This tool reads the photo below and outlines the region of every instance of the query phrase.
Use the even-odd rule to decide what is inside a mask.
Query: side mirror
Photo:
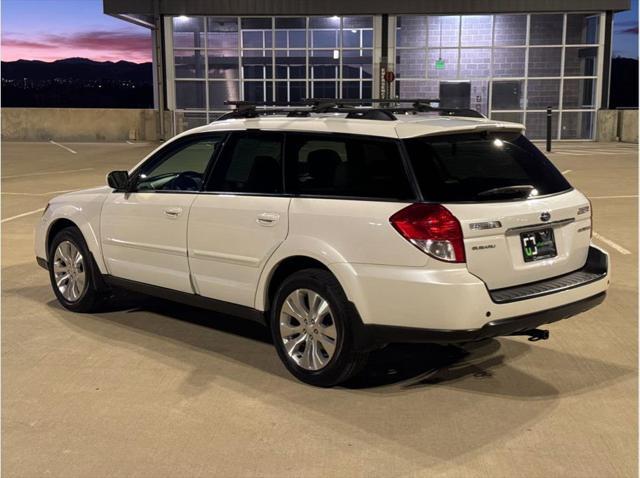
[[[117,190],[122,190],[126,189],[129,181],[128,171],[123,171],[119,170],[110,172],[107,176],[107,182],[110,187]]]

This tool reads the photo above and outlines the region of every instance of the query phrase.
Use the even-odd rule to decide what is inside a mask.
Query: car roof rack
[[[415,114],[429,112],[437,113],[442,116],[456,116],[480,118],[485,118],[482,114],[472,109],[452,108],[433,106],[434,103],[441,104],[439,99],[410,98],[378,99],[350,99],[312,98],[294,102],[263,102],[241,101],[225,101],[226,105],[235,106],[233,110],[218,117],[215,121],[225,120],[235,118],[255,118],[260,116],[277,115],[286,115],[286,117],[308,117],[313,114],[334,113],[344,113],[346,119],[364,119],[390,121],[397,120],[396,114]]]

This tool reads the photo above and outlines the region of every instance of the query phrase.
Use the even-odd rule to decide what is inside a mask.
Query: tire
[[[109,295],[103,286],[99,271],[88,248],[80,230],[74,227],[68,227],[57,233],[51,243],[48,253],[48,263],[51,285],[56,296],[61,305],[70,311],[83,313],[98,311],[105,298]],[[73,256],[73,261],[65,261],[65,258],[69,259]],[[73,262],[74,266],[69,266],[66,262]],[[64,279],[65,272],[68,277]],[[76,254],[80,254],[80,260]]]
[[[270,316],[270,325],[275,346],[279,356],[287,368],[296,378],[308,384],[321,387],[331,387],[346,381],[358,373],[366,363],[368,353],[357,351],[354,347],[354,335],[355,311],[337,280],[330,272],[320,269],[306,269],[294,273],[283,281],[276,294]]]

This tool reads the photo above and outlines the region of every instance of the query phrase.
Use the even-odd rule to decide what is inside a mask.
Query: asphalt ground
[[[638,209],[638,145],[601,143],[556,143],[550,157],[569,180],[591,198],[594,211],[595,243],[610,251],[613,270],[612,285],[606,301],[597,309],[550,326],[551,340],[532,343],[521,337],[503,338],[458,347],[392,346],[374,355],[361,377],[345,387],[319,389],[301,384],[286,372],[262,327],[235,318],[156,300],[137,299],[114,311],[91,315],[66,312],[55,300],[45,271],[34,263],[33,230],[48,199],[64,191],[102,185],[107,171],[131,167],[156,145],[150,144],[1,143],[2,184],[2,475],[8,477],[197,477],[293,476],[610,477],[628,477],[637,475],[638,371]]]

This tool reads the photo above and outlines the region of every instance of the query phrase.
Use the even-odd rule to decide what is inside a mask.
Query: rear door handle
[[[164,214],[170,218],[175,218],[179,217],[182,213],[183,209],[179,207],[173,207],[175,208],[170,208],[164,209]]]
[[[267,227],[275,225],[279,221],[280,215],[276,213],[266,212],[258,215],[256,221],[259,225]]]

